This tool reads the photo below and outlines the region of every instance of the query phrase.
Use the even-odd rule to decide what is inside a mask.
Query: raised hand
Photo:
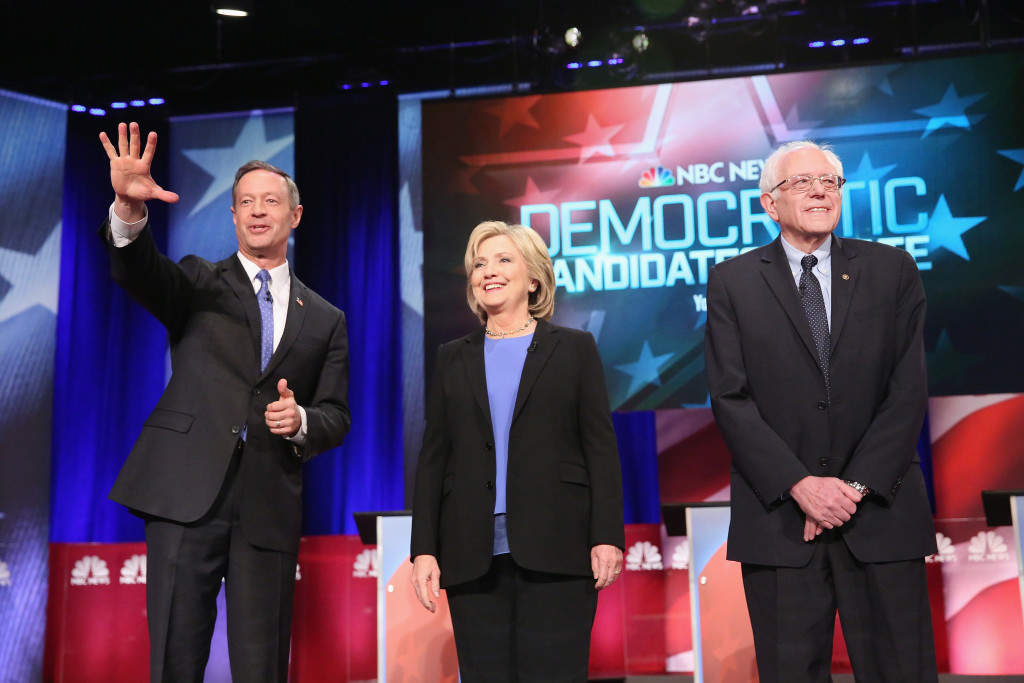
[[[149,132],[144,151],[142,147],[139,125],[134,122],[128,125],[122,122],[118,126],[118,146],[116,150],[104,131],[100,133],[99,137],[110,161],[111,184],[116,196],[115,211],[120,219],[129,223],[142,219],[144,215],[144,203],[151,199],[172,203],[177,202],[179,198],[177,194],[164,189],[153,180],[150,170],[156,147],[157,136],[155,132]]]

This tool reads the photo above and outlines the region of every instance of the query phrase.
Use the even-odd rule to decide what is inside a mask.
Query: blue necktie
[[[261,349],[260,372],[264,371],[273,353],[274,330],[273,313],[273,299],[269,291],[270,273],[265,269],[261,269],[256,277],[261,283],[257,296],[261,317]]]
[[[814,255],[806,255],[801,260],[802,271],[798,287],[801,297],[801,302],[808,320],[817,351],[819,365],[824,377],[827,394],[830,390],[829,371],[830,349],[830,334],[825,304],[819,281],[812,271],[818,261]]]

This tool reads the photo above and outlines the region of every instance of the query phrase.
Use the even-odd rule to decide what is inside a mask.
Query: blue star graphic
[[[34,255],[0,247],[0,274],[12,285],[0,302],[0,322],[7,320],[36,305],[40,305],[56,315],[58,302],[60,265],[61,223],[57,223],[44,243]]]
[[[964,111],[977,101],[985,96],[985,94],[971,95],[960,98],[954,85],[950,84],[945,94],[940,102],[934,105],[914,110],[914,112],[930,118],[923,133],[922,138],[926,137],[933,131],[945,125],[962,128],[970,130],[971,123]],[[974,123],[980,120],[984,115],[974,116]]]
[[[943,247],[964,259],[970,261],[970,256],[962,240],[962,234],[987,219],[987,217],[956,217],[952,216],[944,195],[940,195],[937,205],[929,221],[927,229],[932,249]]]
[[[1014,297],[1024,303],[1024,287],[1008,285],[1000,285],[999,289]]]
[[[209,174],[212,180],[204,195],[192,209],[189,215],[194,215],[232,187],[236,170],[243,164],[252,159],[270,160],[280,151],[293,144],[295,135],[288,135],[268,142],[262,112],[254,112],[249,118],[232,146],[226,147],[182,150],[183,154]]]
[[[859,165],[856,170],[848,174],[849,180],[868,182],[874,180],[881,180],[898,165],[894,164],[878,167],[874,167],[870,158],[869,153],[865,152],[861,158]]]
[[[1024,165],[1024,149],[1013,149],[1011,150],[998,150],[999,154],[1015,162],[1016,163]],[[1024,187],[1024,169],[1022,169],[1021,174],[1018,178],[1014,190],[1015,192]]]
[[[694,324],[694,330],[698,329],[706,324],[707,318],[707,311],[702,309],[698,314]]]
[[[625,364],[615,366],[617,370],[631,375],[632,379],[627,394],[631,396],[640,388],[649,383],[661,386],[659,375],[660,368],[668,362],[674,354],[670,353],[654,357],[651,351],[649,342],[645,341],[639,357],[635,363]]]

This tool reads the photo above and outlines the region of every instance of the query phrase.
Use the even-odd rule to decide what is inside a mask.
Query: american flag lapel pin
[[[296,297],[296,302],[300,307],[304,306],[304,304],[300,297]]]

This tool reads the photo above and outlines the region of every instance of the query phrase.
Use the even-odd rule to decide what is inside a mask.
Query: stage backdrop
[[[0,681],[40,680],[42,669],[42,651],[47,587],[49,482],[54,363],[62,230],[61,201],[64,167],[66,106],[0,91],[0,200],[0,368],[0,510]]]
[[[558,288],[555,322],[590,330],[599,342],[613,409],[636,410],[701,406],[709,401],[702,353],[707,271],[715,263],[775,239],[778,229],[760,207],[758,183],[763,159],[780,143],[808,138],[831,143],[844,162],[843,217],[836,234],[892,244],[912,254],[922,273],[929,300],[926,336],[932,395],[1024,391],[1024,364],[1019,362],[1019,341],[1024,335],[1024,281],[1021,274],[1019,217],[1024,213],[1024,101],[1020,100],[1024,55],[1010,54],[569,93],[469,100],[426,101],[422,107],[422,205],[424,345],[429,356],[439,343],[470,330],[475,322],[464,304],[463,252],[469,231],[481,219],[505,219],[531,225],[545,238],[554,261]]]

